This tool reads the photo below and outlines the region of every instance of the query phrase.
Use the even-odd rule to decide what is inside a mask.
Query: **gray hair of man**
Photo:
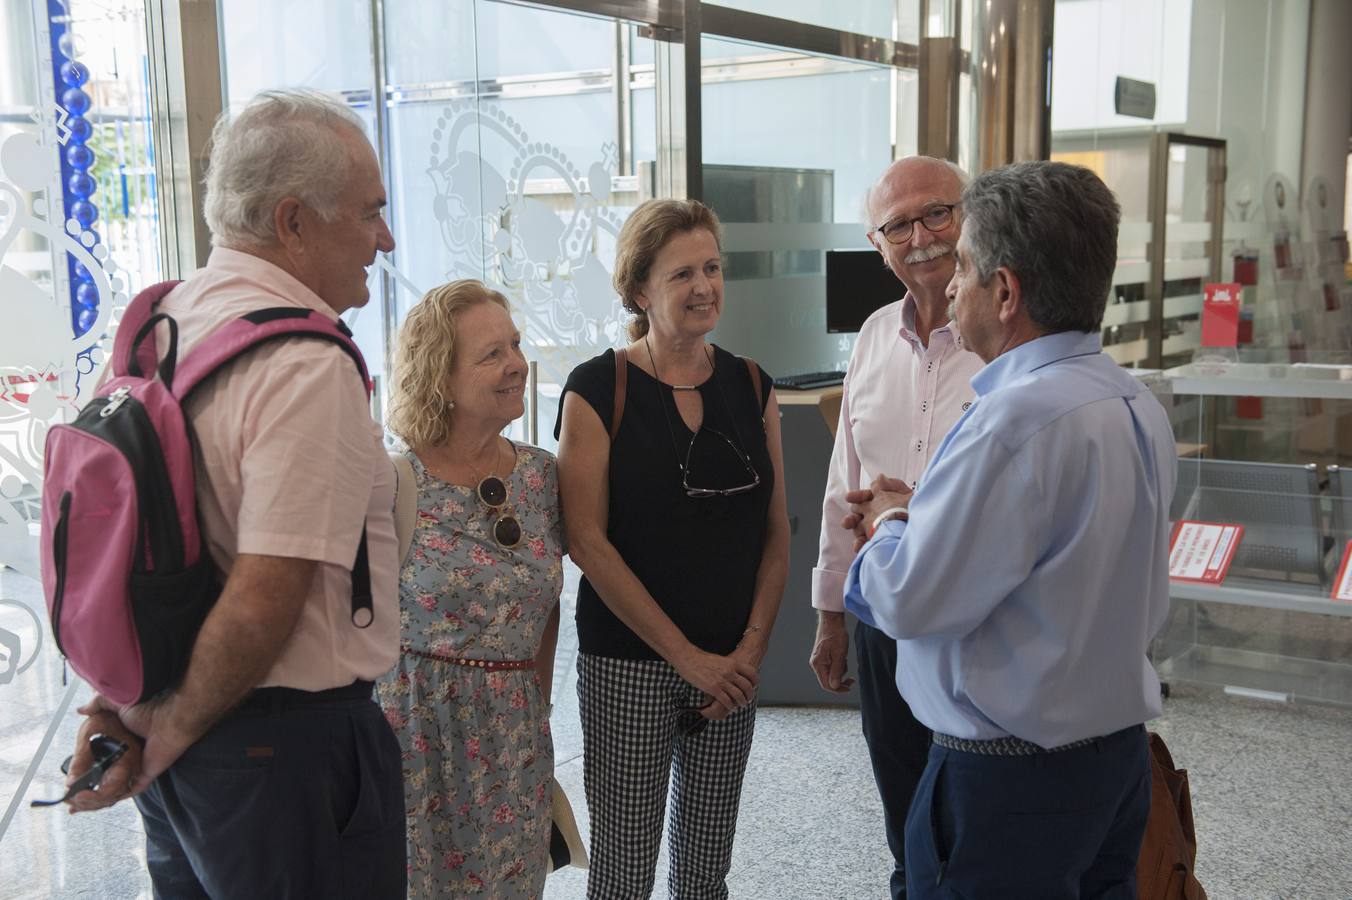
[[[278,202],[294,196],[326,222],[334,220],[352,168],[352,152],[341,138],[344,128],[365,136],[362,120],[343,103],[316,91],[287,89],[260,92],[232,119],[223,114],[213,128],[203,211],[214,245],[231,247],[268,246],[277,243],[273,218]]]
[[[954,162],[942,158],[917,155],[903,158],[892,163],[877,180],[865,192],[862,199],[862,220],[872,225],[883,224],[872,222],[873,213],[872,206],[872,199],[878,187],[891,176],[896,168],[900,165],[917,161],[926,161],[946,168],[956,177],[960,189],[964,188],[971,180],[967,172]]]
[[[1092,333],[1100,328],[1117,259],[1117,236],[1121,210],[1115,196],[1096,174],[1086,168],[1057,162],[1037,161],[1004,166],[979,175],[963,190],[963,233],[969,261],[983,285],[1002,266],[1017,275],[1028,313],[1033,323],[1048,333],[1077,330]]]

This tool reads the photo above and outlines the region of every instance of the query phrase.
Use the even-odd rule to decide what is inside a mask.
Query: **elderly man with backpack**
[[[403,802],[398,744],[372,696],[372,681],[392,667],[398,652],[394,476],[368,405],[369,378],[339,314],[369,301],[366,268],[395,245],[382,216],[385,194],[375,156],[358,118],[340,103],[305,91],[262,94],[214,132],[204,211],[215,245],[206,266],[180,285],[157,285],[132,302],[119,328],[110,377],[74,423],[52,430],[44,497],[44,572],[55,637],[72,666],[95,687],[70,771],[74,780],[97,763],[93,751],[122,741],[130,747],[97,786],[69,798],[74,811],[98,809],[133,794],[145,824],[148,866],[157,897],[404,897],[406,880]]]

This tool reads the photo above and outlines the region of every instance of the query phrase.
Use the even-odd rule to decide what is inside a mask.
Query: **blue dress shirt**
[[[897,684],[919,721],[938,732],[972,740],[1014,736],[1048,747],[1110,733],[1160,715],[1159,683],[1145,652],[1168,615],[1169,509],[1176,481],[1177,453],[1166,411],[1145,387],[1101,352],[1099,335],[1075,331],[1041,337],[1000,355],[971,379],[978,398],[944,439],[911,498],[909,522],[885,522],[855,558],[846,581],[846,609],[898,640]]]

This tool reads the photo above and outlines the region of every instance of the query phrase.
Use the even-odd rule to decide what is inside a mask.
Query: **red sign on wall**
[[[1202,319],[1201,346],[1208,347],[1235,347],[1238,342],[1239,316],[1242,289],[1240,283],[1212,283],[1205,285],[1205,292]]]

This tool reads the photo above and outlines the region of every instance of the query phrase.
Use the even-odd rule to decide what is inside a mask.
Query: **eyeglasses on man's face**
[[[937,233],[946,229],[953,223],[955,216],[954,210],[960,203],[934,205],[928,208],[919,216],[910,218],[898,217],[874,229],[873,232],[881,234],[885,240],[894,245],[908,242],[914,235],[914,226],[918,223],[931,233]]]

